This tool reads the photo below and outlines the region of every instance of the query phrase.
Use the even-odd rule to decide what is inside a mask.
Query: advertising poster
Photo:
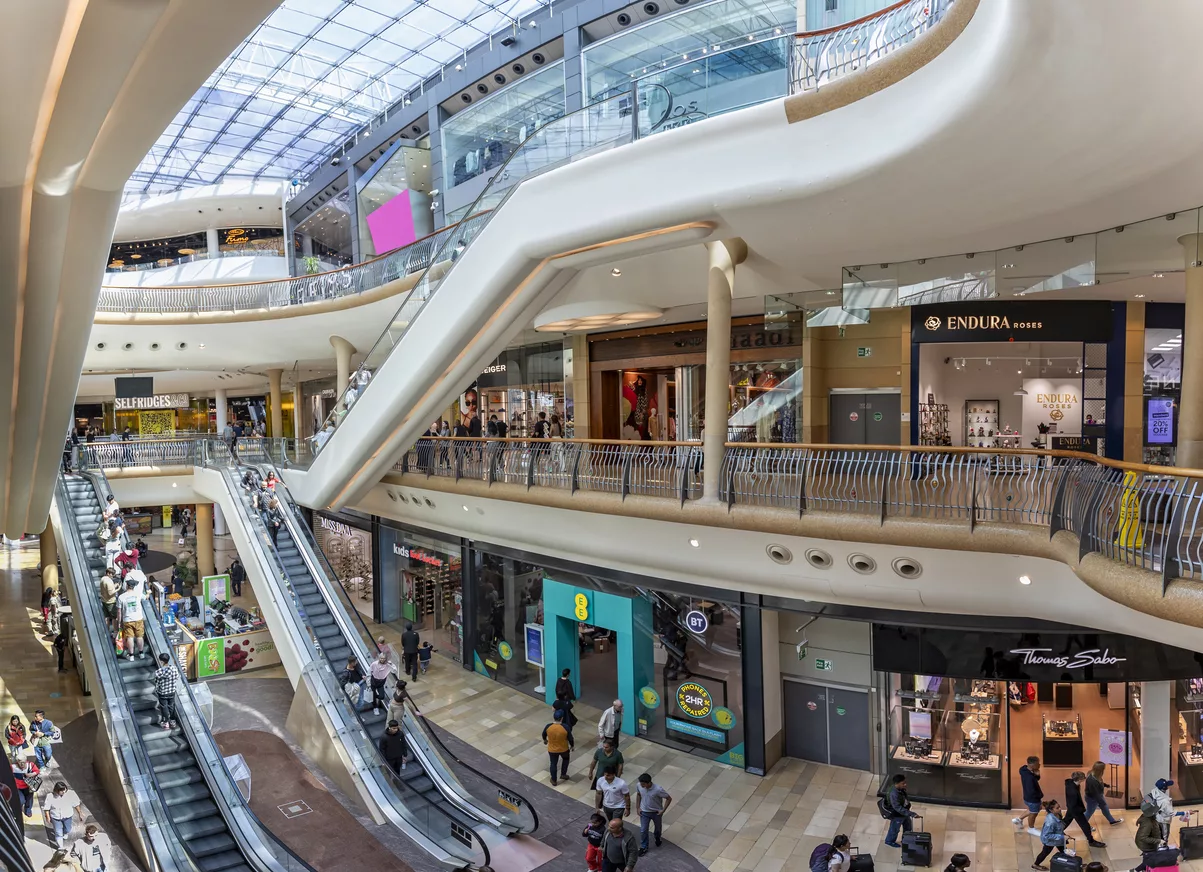
[[[524,624],[525,635],[526,662],[537,667],[544,667],[543,642],[543,624]]]
[[[213,676],[225,674],[225,647],[223,638],[211,638],[198,641],[197,646],[197,679],[202,679]]]

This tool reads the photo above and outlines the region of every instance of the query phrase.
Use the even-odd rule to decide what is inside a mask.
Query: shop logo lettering
[[[1022,665],[1049,665],[1065,669],[1077,669],[1092,666],[1101,666],[1114,665],[1120,662],[1125,662],[1127,658],[1112,657],[1108,649],[1089,649],[1077,652],[1073,657],[1065,656],[1047,656],[1040,652],[1051,652],[1052,648],[1030,648],[1028,649],[1012,649],[1009,653],[1023,656]]]
[[[930,331],[935,331],[940,329],[942,323],[940,318],[936,316],[929,316],[925,321],[926,328]]]
[[[485,368],[482,374],[505,373],[506,371],[506,363],[498,363]]]
[[[393,551],[396,556],[404,557],[436,567],[441,567],[444,565],[442,560],[437,557],[426,553],[418,549],[411,549],[405,546],[393,543]]]
[[[1043,329],[1043,323],[1039,321],[1016,321],[1012,322],[1008,316],[988,315],[969,315],[965,316],[949,316],[942,322],[938,316],[931,316],[924,321],[927,330],[934,331],[938,330],[943,326],[949,330],[982,330]]]
[[[320,526],[324,529],[341,536],[352,536],[351,530],[347,525],[324,517],[320,517]]]

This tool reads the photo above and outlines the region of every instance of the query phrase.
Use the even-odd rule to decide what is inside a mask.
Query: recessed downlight
[[[697,548],[700,547],[700,542],[696,538],[692,538],[688,540],[691,547]]]
[[[833,559],[829,553],[820,549],[812,548],[806,551],[804,555],[808,563],[816,568],[823,569],[829,569],[833,564]]]
[[[1021,575],[1018,580],[1021,584],[1026,586],[1031,585],[1032,581],[1030,577],[1026,575]]]
[[[792,552],[784,546],[777,544],[771,544],[766,547],[766,552],[771,560],[781,565],[786,565],[792,562],[793,556]]]
[[[848,565],[856,572],[860,574],[871,574],[876,571],[877,565],[875,560],[871,557],[862,553],[854,553],[848,556]]]

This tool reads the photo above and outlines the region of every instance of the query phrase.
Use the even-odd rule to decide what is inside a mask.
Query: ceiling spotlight
[[[986,366],[991,366],[991,359],[986,357],[985,362]]]
[[[694,538],[689,539],[689,543],[692,547],[696,548],[700,546],[699,540]]]
[[[1017,370],[1017,374],[1022,374],[1022,369],[1018,369],[1020,370]]]
[[[1135,297],[1137,299],[1142,299],[1146,296],[1143,294],[1136,294]]]
[[[1019,581],[1021,584],[1026,586],[1031,584],[1032,582],[1031,578],[1027,575],[1023,575],[1019,577]]]
[[[622,270],[616,267],[611,269],[611,275],[614,277],[618,277],[622,275]]]
[[[1159,279],[1164,277],[1164,273],[1163,273],[1157,272],[1159,273],[1154,273],[1152,277],[1158,279]]]
[[[967,365],[967,360],[964,358],[962,358],[960,364],[962,369],[964,369]]]

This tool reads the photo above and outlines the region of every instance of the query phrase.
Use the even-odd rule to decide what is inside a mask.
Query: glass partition
[[[592,44],[582,51],[582,65],[586,103],[601,100],[629,90],[632,80],[687,61],[695,61],[733,47],[735,41],[754,42],[779,36],[792,36],[796,28],[796,4],[781,0],[753,3],[742,0],[717,0],[695,7],[690,7]]]
[[[402,145],[398,143],[359,180],[356,187],[359,244],[361,260],[366,260],[410,244],[419,238],[435,232],[430,192],[432,187],[429,150]]]
[[[461,111],[443,123],[441,130],[443,146],[444,186],[449,189],[502,165],[513,151],[536,131],[565,113],[564,61],[557,61],[497,92],[485,101]]]

